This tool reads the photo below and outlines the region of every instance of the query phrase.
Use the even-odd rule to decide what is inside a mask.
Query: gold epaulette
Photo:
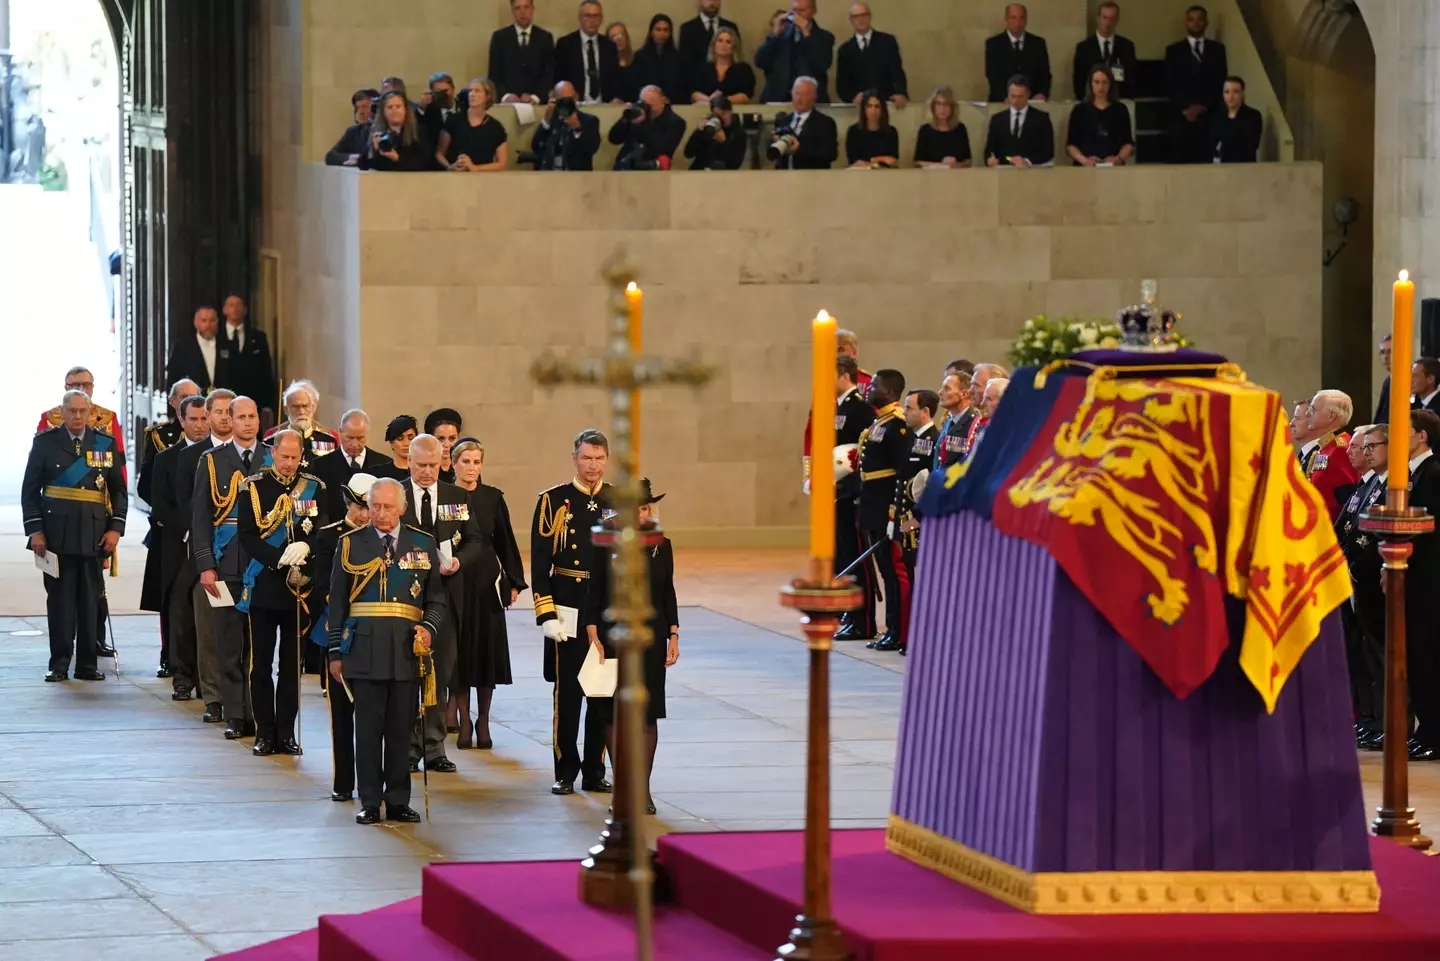
[[[299,472],[296,477],[314,481],[320,490],[325,490],[326,486],[323,480],[312,474],[303,472]]]
[[[168,447],[158,433],[163,424],[157,424],[147,428],[145,436],[148,441],[153,444],[157,452],[162,452]]]

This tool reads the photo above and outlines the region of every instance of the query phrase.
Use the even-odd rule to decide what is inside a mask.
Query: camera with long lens
[[[555,109],[554,114],[555,118],[559,121],[563,121],[578,113],[578,109],[576,101],[574,97],[560,97],[555,100],[554,105]]]
[[[716,131],[722,128],[723,122],[718,116],[712,115],[704,122],[702,128],[708,135],[713,136]]]
[[[785,120],[777,121],[774,131],[774,136],[766,151],[767,159],[773,163],[794,152],[797,144],[792,118],[788,116]]]
[[[654,171],[662,169],[661,163],[658,159],[650,157],[647,148],[642,144],[637,144],[627,153],[618,159],[616,169],[620,171]]]
[[[392,133],[388,130],[380,134],[377,140],[377,152],[381,153],[392,152],[396,151],[397,147],[396,141]]]
[[[636,102],[626,105],[622,112],[622,116],[624,120],[632,122],[647,114],[647,106],[643,100],[637,100]]]

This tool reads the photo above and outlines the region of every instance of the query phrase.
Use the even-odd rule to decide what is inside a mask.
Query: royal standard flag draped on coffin
[[[1208,679],[1229,641],[1225,595],[1243,600],[1247,614],[1238,659],[1269,711],[1326,617],[1351,595],[1348,573],[1320,496],[1299,471],[1277,393],[1247,382],[1233,366],[1210,365],[1228,376],[1155,376],[1167,362],[1158,355],[1142,355],[1146,368],[1063,371],[1049,378],[1019,370],[976,456],[928,487],[921,511],[939,515],[982,505],[999,530],[1043,546],[1087,598],[1179,698]],[[1188,375],[1197,371],[1175,359],[1173,370]]]

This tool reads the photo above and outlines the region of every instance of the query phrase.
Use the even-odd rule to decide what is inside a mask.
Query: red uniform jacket
[[[126,474],[124,446],[122,430],[118,414],[92,402],[91,415],[88,425],[91,429],[109,434],[114,440],[121,464],[122,476]],[[36,430],[37,434],[63,424],[63,415],[61,406],[57,405],[42,414]]]
[[[813,415],[807,415],[807,421],[805,426],[803,442],[803,477],[807,479],[811,476],[811,419]],[[857,386],[862,396],[868,395],[868,389],[874,376],[869,372],[860,369],[857,376],[858,381]]]
[[[1336,434],[1332,432],[1326,436],[1301,459],[1302,467],[1306,476],[1324,497],[1333,522],[1338,516],[1350,494],[1359,482],[1359,474],[1350,463],[1347,452],[1350,436],[1345,433]]]

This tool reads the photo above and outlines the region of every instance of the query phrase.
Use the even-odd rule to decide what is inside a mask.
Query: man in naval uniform
[[[356,778],[362,807],[356,823],[373,824],[381,820],[380,803],[385,801],[385,820],[414,823],[422,819],[409,805],[411,786],[408,759],[410,733],[417,710],[419,670],[435,670],[429,648],[447,614],[448,597],[439,575],[440,558],[434,537],[399,523],[406,507],[404,485],[392,478],[377,480],[369,493],[370,524],[340,537],[330,585],[329,630],[330,672],[333,680],[348,687],[354,698]]]
[[[320,396],[317,388],[309,380],[296,380],[288,386],[283,395],[283,403],[287,419],[264,434],[267,440],[281,430],[289,429],[294,430],[301,435],[304,445],[300,470],[311,471],[318,459],[334,452],[339,445],[339,438],[332,431],[319,425],[316,418]]]
[[[183,433],[179,413],[181,403],[186,397],[200,395],[199,387],[191,379],[181,379],[172,386],[169,394],[166,419],[146,429],[140,449],[136,493],[150,509],[149,528],[144,541],[147,551],[139,604],[141,610],[159,613],[160,643],[160,659],[157,677],[168,678],[172,675],[169,653],[170,628],[166,584],[162,577],[163,564],[160,523],[155,506],[154,488],[157,455],[180,441]]]
[[[874,421],[875,413],[859,386],[860,371],[854,356],[842,352],[837,356],[835,432],[835,447],[855,448],[857,452],[852,471],[836,481],[835,526],[835,569],[837,573],[849,567],[864,551],[863,538],[857,519],[855,504],[860,492],[860,478],[858,466],[858,444],[864,432]],[[876,636],[875,613],[872,606],[858,611],[846,611],[841,618],[841,625],[834,636],[838,640],[873,640]],[[874,562],[868,559],[853,574],[862,585],[874,580]]]
[[[435,537],[441,564],[434,573],[435,580],[443,582],[451,593],[451,606],[434,639],[434,660],[437,671],[438,691],[437,704],[427,709],[416,725],[410,756],[411,771],[418,771],[422,757],[427,771],[452,774],[458,769],[445,753],[446,726],[445,721],[446,686],[458,659],[458,618],[462,600],[463,580],[456,575],[462,565],[477,563],[485,542],[477,520],[471,518],[467,493],[463,489],[439,479],[444,450],[441,440],[424,432],[412,439],[409,449],[409,479],[406,483],[406,507],[402,522]]]
[[[272,435],[270,442],[272,465],[246,478],[239,515],[239,539],[249,560],[243,576],[242,594],[236,609],[249,616],[252,652],[249,679],[256,732],[253,754],[263,756],[274,754],[298,755],[303,753],[295,735],[300,693],[300,644],[310,621],[309,597],[316,569],[311,554],[320,529],[326,522],[324,483],[299,469],[304,444],[298,432],[286,429]],[[278,646],[279,665],[275,680],[271,677]]]
[[[80,390],[93,399],[87,424],[91,429],[110,435],[114,442],[115,458],[119,461],[122,478],[128,486],[128,475],[126,470],[123,435],[119,415],[93,402],[94,377],[89,369],[77,366],[67,371],[64,380],[64,391]],[[100,598],[96,610],[96,649],[98,657],[115,657],[115,651],[106,639],[106,625],[108,618],[108,603],[102,578],[100,586]],[[63,420],[62,406],[58,405],[42,413],[36,431],[38,433],[60,426]],[[101,563],[109,563],[108,558]]]
[[[32,551],[42,558],[53,551],[58,561],[57,576],[44,575],[47,592],[47,612],[51,652],[46,682],[66,681],[73,653],[77,680],[105,680],[97,668],[96,628],[101,587],[100,560],[113,552],[124,529],[128,500],[120,453],[113,437],[89,426],[92,404],[86,392],[76,389],[63,394],[62,424],[35,436],[24,475],[21,496],[24,529]]]
[[[940,406],[938,394],[927,389],[911,390],[906,396],[904,414],[911,441],[908,459],[899,474],[892,514],[893,536],[899,543],[907,584],[914,585],[920,526],[914,494],[915,477],[930,472],[936,458],[938,432],[933,419]],[[906,654],[908,637],[908,619],[902,625],[901,654]]]
[[[606,553],[593,547],[591,532],[609,506],[609,490],[603,480],[608,462],[608,438],[596,429],[579,432],[573,443],[572,456],[576,474],[573,480],[540,493],[531,527],[531,581],[537,623],[544,633],[544,678],[555,685],[555,709],[553,741],[555,780],[550,792],[557,795],[573,795],[575,778],[580,777],[582,791],[610,794],[611,785],[605,778],[604,745],[607,710],[593,704],[586,706],[583,756],[577,748],[583,692],[578,676],[590,646],[578,636],[579,619],[596,565],[607,563]]]
[[[224,600],[210,610],[224,718],[227,722],[225,738],[232,741],[255,734],[246,673],[250,643],[249,618],[233,606],[242,597],[244,574],[250,561],[238,536],[240,508],[249,506],[242,497],[245,478],[257,473],[263,464],[263,452],[258,441],[259,415],[255,401],[244,396],[232,399],[229,409],[232,432],[228,442],[202,453],[196,470],[191,518],[191,549],[201,588],[212,598]]]
[[[897,369],[883,369],[876,372],[867,399],[876,411],[875,420],[861,437],[859,448],[861,489],[857,504],[860,529],[864,535],[866,549],[879,544],[873,558],[879,569],[885,603],[885,632],[868,646],[885,651],[899,650],[902,645],[902,628],[905,602],[901,586],[903,567],[892,539],[891,512],[900,473],[909,461],[911,439],[901,404],[905,389],[904,377]],[[873,613],[877,600],[874,581],[866,579],[865,610]]]

